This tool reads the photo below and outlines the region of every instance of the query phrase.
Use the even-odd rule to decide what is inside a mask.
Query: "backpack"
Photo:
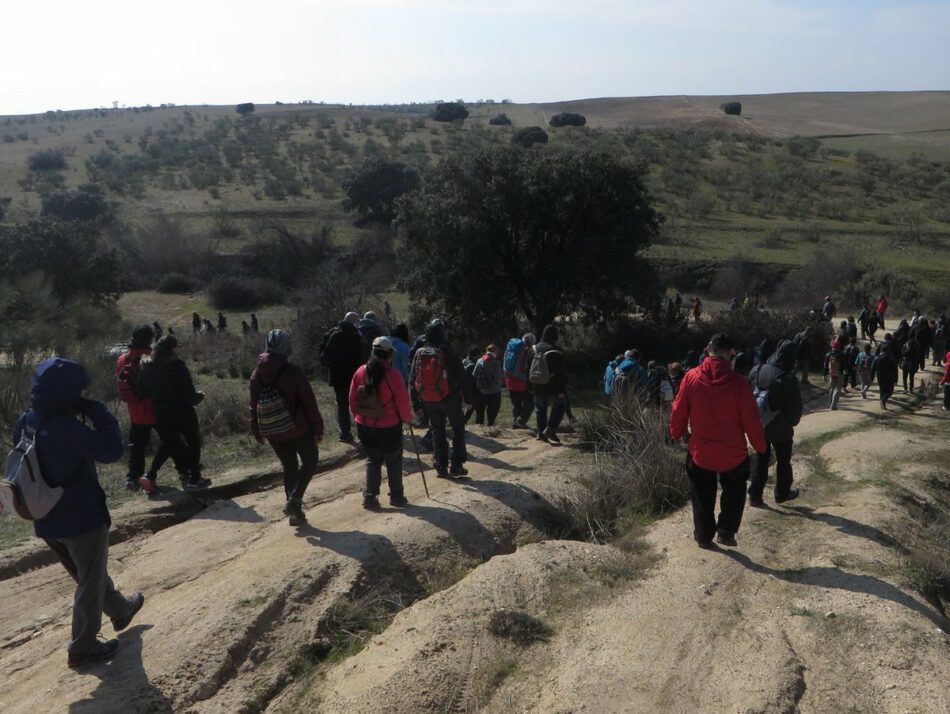
[[[504,376],[508,378],[518,379],[527,382],[528,376],[525,370],[526,345],[522,339],[518,338],[512,338],[507,344],[503,360]]]
[[[385,412],[385,404],[380,400],[381,395],[379,387],[373,393],[367,389],[367,385],[364,383],[357,388],[353,403],[353,410],[356,415],[370,419],[377,420],[382,417]],[[388,376],[384,376],[384,380],[388,385]],[[395,399],[394,392],[392,401]]]
[[[549,350],[542,353],[536,353],[535,358],[532,360],[528,375],[530,383],[538,385],[545,385],[549,383],[553,376],[547,361],[547,356],[556,350]]]
[[[441,348],[427,345],[418,349],[414,358],[414,388],[424,402],[440,402],[448,396],[450,390],[444,354]]]
[[[493,385],[496,367],[498,366],[494,364],[494,358],[486,360],[483,356],[476,365],[474,373],[476,387],[480,390],[490,389]]]
[[[840,359],[836,351],[831,351],[828,356],[828,372],[831,378],[836,378],[841,376],[841,366]]]
[[[871,355],[865,352],[860,352],[855,359],[855,364],[859,372],[866,375],[870,372],[871,364],[872,360]]]
[[[765,388],[760,388],[757,382],[753,389],[753,393],[762,426],[767,426],[782,412],[779,410],[774,410],[771,405],[771,395],[770,393],[771,387]]]
[[[41,472],[36,449],[36,432],[28,425],[23,431],[19,444],[8,454],[5,464],[4,476],[0,481],[0,513],[9,513],[27,521],[37,520],[46,516],[60,500],[63,494],[63,487],[50,487]]]
[[[296,426],[294,416],[291,412],[284,397],[276,386],[282,374],[289,364],[285,363],[278,371],[271,385],[265,385],[258,373],[258,379],[261,384],[256,406],[258,427],[261,436],[268,437],[277,437],[285,435],[295,430]]]
[[[333,366],[335,347],[330,347],[334,337],[338,335],[341,331],[339,326],[334,326],[323,335],[319,349],[319,360],[321,365],[325,367]]]

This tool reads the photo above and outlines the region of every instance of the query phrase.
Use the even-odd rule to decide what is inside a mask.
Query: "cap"
[[[734,343],[731,337],[725,333],[715,333],[710,340],[709,345],[716,350],[728,350],[734,348]]]
[[[374,339],[372,347],[373,347],[373,350],[377,350],[389,352],[393,352],[393,346],[391,340],[385,336],[381,336]]]

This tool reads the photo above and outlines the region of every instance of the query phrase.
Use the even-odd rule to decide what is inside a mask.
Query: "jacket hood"
[[[543,329],[541,341],[550,344],[555,344],[559,338],[559,331],[557,326],[553,324],[549,324]]]
[[[76,413],[79,408],[83,391],[90,385],[90,379],[84,367],[76,361],[59,358],[48,358],[37,367],[32,379],[31,396],[32,407],[38,413],[46,415]]]
[[[720,386],[725,385],[734,379],[739,378],[741,379],[733,369],[730,360],[716,357],[707,357],[697,368],[700,381],[707,385]]]
[[[262,378],[264,382],[269,384],[276,376],[278,371],[288,362],[288,358],[280,354],[270,352],[266,352],[259,355],[257,366],[258,375]]]
[[[789,340],[784,340],[780,342],[776,351],[766,362],[786,371],[794,371],[799,352],[799,344]]]
[[[442,345],[445,341],[445,334],[444,325],[438,322],[434,322],[426,327],[425,335],[427,343],[434,347]]]

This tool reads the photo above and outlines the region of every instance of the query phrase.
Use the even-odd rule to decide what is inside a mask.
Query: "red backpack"
[[[417,350],[414,359],[414,388],[424,402],[440,402],[449,395],[449,386],[444,355],[440,348],[431,346],[423,346]]]

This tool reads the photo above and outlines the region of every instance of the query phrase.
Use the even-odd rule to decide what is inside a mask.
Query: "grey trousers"
[[[97,641],[97,636],[101,628],[103,612],[111,618],[116,619],[127,617],[131,609],[128,599],[115,589],[107,571],[109,526],[105,525],[100,528],[74,537],[55,539],[44,539],[77,584],[74,597],[71,640],[68,649],[70,655],[81,657],[90,651]]]

